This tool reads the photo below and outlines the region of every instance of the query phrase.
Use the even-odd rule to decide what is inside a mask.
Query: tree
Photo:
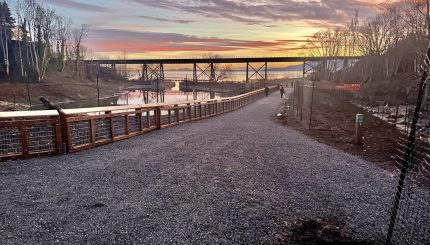
[[[79,65],[80,61],[84,59],[83,52],[83,48],[82,43],[84,39],[88,34],[89,30],[87,25],[83,24],[78,28],[73,29],[72,34],[72,53],[75,63],[75,75],[78,76],[79,74]]]
[[[59,69],[59,71],[63,71],[65,66],[65,62],[67,49],[67,43],[68,41],[71,37],[71,29],[70,31],[72,21],[68,18],[57,16],[56,23],[56,44],[57,58]]]
[[[426,34],[428,40],[430,40],[430,0],[406,0],[406,3],[408,3],[413,11],[420,14],[423,19],[424,17],[424,21],[422,22],[425,26]]]
[[[14,26],[15,22],[14,18],[12,16],[10,9],[8,5],[5,1],[4,1],[0,3],[0,40],[2,51],[2,56],[3,63],[2,67],[4,72],[6,76],[10,76],[10,68],[9,49],[12,33],[12,27]]]
[[[320,31],[311,36],[306,42],[304,48],[308,56],[329,57],[334,57],[341,56],[342,52],[345,41],[345,35],[344,30],[338,29],[329,29]],[[333,74],[338,68],[338,62],[332,59],[324,60],[320,66],[320,70],[323,79],[331,79]]]

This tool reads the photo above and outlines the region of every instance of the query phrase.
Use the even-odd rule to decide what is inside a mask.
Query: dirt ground
[[[302,111],[302,121],[296,118],[292,106],[292,100],[286,100],[279,110],[284,116],[276,117],[277,121],[285,125],[301,132],[313,138],[322,143],[332,146],[345,152],[360,156],[370,161],[374,162],[382,168],[393,171],[397,168],[392,156],[397,153],[396,149],[398,145],[401,134],[395,126],[373,116],[371,114],[352,104],[344,97],[343,106],[339,94],[320,90],[316,90],[314,94],[314,100],[312,114],[312,120],[310,120],[310,110],[309,106],[305,105]],[[364,145],[360,146],[354,143],[355,135],[355,114],[364,114]],[[309,130],[309,122],[311,121],[311,127]]]
[[[358,240],[346,235],[343,229],[344,225],[343,222],[337,219],[333,219],[329,220],[298,220],[284,231],[277,235],[265,245],[297,245],[301,244],[318,245],[367,245],[374,244],[373,242]]]

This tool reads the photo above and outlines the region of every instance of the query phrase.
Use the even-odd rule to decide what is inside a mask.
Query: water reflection
[[[164,97],[164,103],[178,103],[187,101],[198,100],[205,100],[210,98],[210,93],[202,91],[186,92],[180,90],[180,82],[175,82],[175,85],[171,88],[167,90],[162,93],[158,94],[158,102],[163,102],[162,97]],[[157,103],[157,91],[152,91],[135,89],[119,96],[117,102],[118,105],[128,105],[145,104],[145,99],[148,95],[148,103]],[[222,97],[222,93],[214,93],[214,98],[218,99]]]

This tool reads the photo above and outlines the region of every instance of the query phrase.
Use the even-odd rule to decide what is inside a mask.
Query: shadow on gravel
[[[343,234],[343,228],[344,226],[342,222],[338,220],[298,220],[291,226],[286,228],[282,233],[275,235],[275,237],[265,244],[268,245],[296,245],[300,244],[319,245],[331,244],[338,245],[366,245],[375,244],[372,242],[354,239],[348,235]]]

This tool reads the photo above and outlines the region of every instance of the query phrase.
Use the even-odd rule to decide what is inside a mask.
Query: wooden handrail
[[[55,110],[39,110],[35,111],[20,111],[4,112],[0,112],[0,119],[3,118],[20,118],[39,117],[46,117],[59,116],[58,112]]]

